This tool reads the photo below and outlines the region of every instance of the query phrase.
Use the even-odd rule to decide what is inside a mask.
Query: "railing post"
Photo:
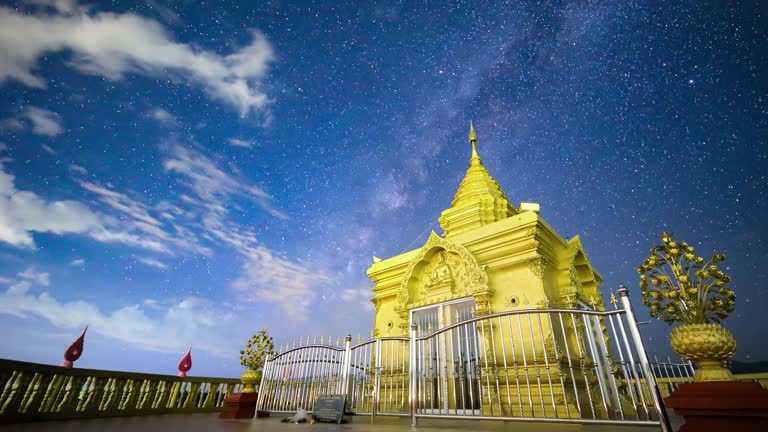
[[[414,322],[411,326],[409,346],[409,393],[411,423],[411,427],[414,428],[417,426],[416,410],[417,412],[417,377],[418,371],[416,361],[417,361],[416,350],[416,342],[417,326]]]
[[[351,334],[347,334],[344,339],[345,349],[344,355],[342,363],[341,380],[337,389],[337,394],[347,396],[348,392],[348,383],[349,371],[351,364],[351,342],[352,338]]]
[[[639,357],[645,378],[651,392],[656,410],[659,416],[660,425],[663,432],[671,432],[672,430],[660,393],[655,377],[650,365],[644,343],[643,343],[629,298],[629,289],[620,284],[618,291],[625,313],[631,335]],[[641,377],[635,377],[638,381]]]
[[[379,406],[379,395],[381,376],[381,339],[377,338],[373,349],[374,361],[374,381],[372,393],[372,407],[371,424],[375,423],[375,418],[377,414]]]

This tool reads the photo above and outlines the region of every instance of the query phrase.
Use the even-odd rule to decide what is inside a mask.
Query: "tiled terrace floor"
[[[313,425],[305,424],[279,423],[281,416],[264,419],[244,420],[219,420],[216,414],[172,414],[168,415],[82,420],[73,420],[7,425],[0,428],[4,432],[167,432],[171,431],[190,432],[388,432],[411,431],[409,420],[404,418],[377,417],[375,426],[370,424],[370,416],[346,417],[350,422],[342,424],[317,423]],[[543,432],[547,431],[558,432],[580,431],[589,432],[609,432],[613,431],[650,432],[658,430],[657,428],[637,426],[629,427],[542,423],[478,421],[464,420],[438,420],[424,419],[419,422],[418,432],[448,432],[469,430],[485,432]],[[678,430],[682,419],[673,417],[673,427]]]

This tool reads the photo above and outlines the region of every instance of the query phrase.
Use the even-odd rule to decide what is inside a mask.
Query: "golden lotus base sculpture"
[[[723,365],[727,360],[733,357],[736,347],[736,342],[730,331],[718,324],[687,324],[673,329],[670,334],[670,343],[672,348],[681,358],[695,362],[697,366],[694,379],[696,382],[717,381],[735,381],[735,376]]]
[[[241,381],[244,385],[242,391],[244,393],[251,393],[256,392],[256,385],[260,383],[262,375],[262,371],[246,370],[241,377]]]

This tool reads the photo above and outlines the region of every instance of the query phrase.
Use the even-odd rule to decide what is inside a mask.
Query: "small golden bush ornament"
[[[264,366],[265,355],[275,356],[276,354],[272,337],[267,334],[267,329],[265,326],[260,332],[254,335],[247,341],[245,350],[240,350],[240,356],[241,364],[251,370],[256,371],[260,369]]]
[[[684,359],[696,362],[695,382],[736,380],[732,374],[724,365],[735,353],[736,343],[731,333],[719,324],[734,310],[735,292],[725,285],[730,282],[730,277],[719,269],[718,264],[726,259],[724,254],[716,253],[707,261],[694,253],[693,247],[684,242],[675,242],[670,234],[662,233],[662,244],[651,249],[650,254],[638,268],[643,303],[650,308],[650,315],[671,325],[676,322],[682,325],[673,329],[670,335],[671,348]]]
[[[725,285],[731,281],[730,277],[719,269],[717,264],[726,260],[725,254],[715,252],[708,261],[694,253],[694,247],[684,242],[675,242],[670,234],[661,234],[662,244],[651,249],[650,254],[637,269],[640,276],[640,285],[644,304],[650,308],[650,315],[671,325],[675,322],[686,324],[718,323],[734,310],[735,292]]]

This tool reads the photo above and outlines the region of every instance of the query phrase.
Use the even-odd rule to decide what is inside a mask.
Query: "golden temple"
[[[595,322],[589,331],[578,321],[554,323],[539,318],[538,324],[518,322],[513,336],[511,321],[504,337],[504,323],[470,326],[459,324],[474,317],[509,311],[552,308],[605,310],[599,290],[601,277],[589,263],[578,236],[566,241],[540,216],[538,203],[521,203],[516,209],[483,164],[477,150],[476,132],[470,121],[469,140],[471,147],[470,165],[449,207],[439,217],[443,237],[433,232],[422,247],[387,259],[376,260],[367,272],[374,284],[373,288],[375,312],[374,337],[405,337],[413,327],[420,337],[452,325],[459,326],[448,341],[430,343],[422,348],[424,363],[420,367],[428,377],[424,385],[436,401],[427,403],[441,414],[450,404],[470,415],[492,415],[497,404],[497,412],[505,412],[500,401],[528,401],[527,407],[519,404],[521,415],[535,417],[545,415],[545,400],[567,417],[578,417],[583,410],[597,411],[583,401],[591,400],[590,393],[612,394],[619,400],[610,372],[610,347],[603,342],[604,323]],[[526,386],[494,386],[490,378],[483,384],[481,376],[498,378],[502,373],[507,383],[524,378]],[[580,357],[581,371],[595,368],[578,376],[571,374],[571,390],[566,391],[566,374],[575,370],[570,354]],[[562,382],[561,386],[531,386],[531,380],[540,380],[545,370],[550,382]]]
[[[483,164],[477,150],[475,129],[470,122],[469,140],[471,147],[470,165],[449,208],[443,211],[439,219],[444,236],[433,233],[422,247],[373,263],[367,274],[373,282],[375,317],[374,332],[376,336],[406,336],[409,325],[410,313],[416,309],[464,299],[472,301],[477,315],[524,308],[563,307],[572,308],[582,306],[593,309],[604,309],[599,287],[602,279],[589,262],[577,235],[566,242],[540,215],[536,203],[521,203],[516,209]]]

